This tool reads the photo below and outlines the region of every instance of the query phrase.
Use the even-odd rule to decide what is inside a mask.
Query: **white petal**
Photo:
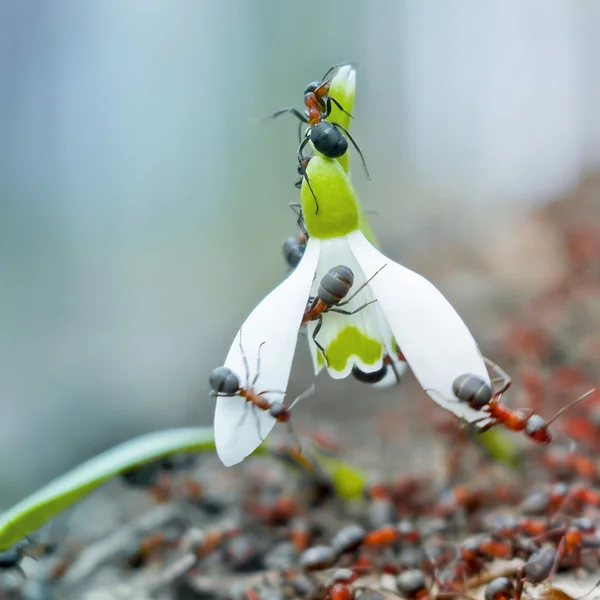
[[[297,267],[283,282],[261,301],[246,320],[234,340],[224,364],[238,375],[243,386],[247,379],[243,356],[248,360],[251,381],[256,374],[258,350],[261,343],[265,342],[260,351],[261,362],[259,376],[254,388],[257,393],[266,390],[286,390],[290,374],[300,324],[309,295],[319,256],[319,240],[311,238],[308,242],[303,258]],[[217,454],[225,466],[237,464],[254,451],[262,442],[258,429],[263,438],[270,432],[276,422],[268,413],[251,407],[240,397],[219,397],[216,404],[214,425]],[[282,394],[264,394],[270,400],[283,400]],[[243,354],[239,345],[241,331]]]
[[[325,350],[330,363],[326,369],[333,379],[341,379],[350,375],[353,365],[365,372],[372,372],[381,369],[384,347],[379,321],[377,303],[366,307],[353,315],[346,315],[330,311],[322,315],[323,323],[316,339]],[[321,240],[319,263],[317,267],[311,295],[316,296],[322,278],[332,268],[339,265],[344,265],[350,268],[354,275],[354,282],[349,295],[365,282],[366,278],[345,237]],[[307,324],[306,333],[316,376],[324,366],[324,362],[319,360],[321,353],[314,342],[312,336],[318,321],[312,321]],[[363,289],[347,304],[339,308],[351,312],[360,308],[375,298],[368,286]],[[351,339],[355,340],[355,347],[345,343],[331,346],[339,336],[352,335],[356,334],[356,330],[362,335]],[[361,356],[367,357],[374,354],[373,360],[368,362],[362,361]],[[347,341],[349,338],[339,338]]]
[[[413,372],[421,385],[436,402],[448,410],[470,422],[483,418],[485,413],[473,410],[459,401],[452,391],[452,383],[457,376],[466,373],[473,373],[481,377],[489,384],[489,376],[476,343],[467,327],[455,310],[434,285],[418,274],[390,260],[374,248],[359,231],[347,235],[352,251],[368,277],[386,264],[385,268],[375,276],[370,285],[389,324],[400,348]]]

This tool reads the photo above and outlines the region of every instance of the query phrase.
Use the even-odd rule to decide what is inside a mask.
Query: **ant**
[[[323,324],[323,313],[333,312],[350,316],[357,313],[377,301],[373,299],[352,311],[348,311],[338,308],[346,305],[352,301],[386,265],[385,264],[379,269],[352,294],[346,300],[342,301],[348,294],[354,282],[354,274],[348,266],[338,265],[330,269],[322,278],[315,297],[309,298],[302,320],[301,326],[311,321],[318,321],[312,334],[312,338],[316,346],[322,353],[326,363],[328,363],[323,346],[315,339]]]
[[[329,94],[331,83],[337,73],[337,69],[343,66],[350,66],[350,64],[339,64],[333,66],[326,72],[321,81],[316,81],[309,84],[304,91],[304,102],[306,109],[304,115],[294,108],[288,108],[278,111],[269,117],[274,119],[285,113],[290,112],[299,118],[300,121],[298,133],[300,139],[302,135],[302,123],[306,123],[311,126],[316,124],[330,116],[333,103],[345,114],[352,118],[354,117],[343,108],[339,102]]]
[[[344,155],[348,148],[348,138],[360,156],[367,177],[370,181],[370,174],[361,150],[347,129],[338,123],[332,123],[325,121],[321,121],[311,125],[306,118],[296,111],[295,113],[302,121],[310,125],[305,134],[304,137],[297,150],[297,158],[300,166],[298,170],[302,177],[306,182],[315,200],[316,208],[315,214],[318,214],[318,201],[309,180],[306,170],[306,168],[311,157],[304,156],[303,151],[310,140],[316,150],[329,159],[336,159]],[[278,116],[278,112],[273,117]]]
[[[370,384],[374,387],[385,388],[401,383],[401,378],[407,367],[407,361],[397,345],[395,355],[387,354],[383,357],[383,362],[382,367],[378,370],[373,372],[367,373],[361,370],[355,365],[352,369],[351,374],[357,380],[364,383]]]
[[[492,388],[480,377],[471,373],[466,373],[459,376],[453,381],[452,388],[453,392],[461,402],[467,403],[469,407],[476,411],[485,411],[492,420],[479,429],[482,433],[499,424],[513,431],[524,431],[527,436],[535,442],[547,444],[552,442],[553,438],[548,427],[561,416],[563,412],[590,396],[595,390],[590,390],[572,402],[562,408],[547,422],[540,416],[530,411],[511,410],[500,402],[503,394],[510,386],[512,382],[511,378],[497,365],[485,357],[486,365],[499,375],[491,382],[503,381],[499,390],[492,392]]]
[[[328,95],[332,76],[324,81],[311,83],[305,91],[304,101],[307,108],[304,114],[294,108],[286,108],[269,115],[264,119],[274,119],[289,112],[299,119],[301,128],[302,124],[309,125],[297,149],[298,169],[301,179],[295,185],[300,188],[302,179],[305,179],[315,200],[317,215],[319,208],[318,201],[310,183],[306,170],[309,161],[312,156],[304,156],[303,151],[310,140],[315,149],[327,158],[334,159],[344,155],[348,148],[348,139],[352,143],[360,157],[368,179],[371,178],[363,154],[348,130],[338,123],[331,123],[326,121],[330,114],[332,102],[342,111],[350,116],[336,100]]]
[[[566,557],[572,557],[573,561],[573,567],[577,569],[581,566],[581,555],[583,548],[588,547],[598,549],[599,538],[596,535],[597,529],[589,518],[584,517],[573,520],[569,525],[550,530],[534,539],[536,541],[556,536],[561,536],[557,549],[556,556],[550,573],[547,579],[552,579],[561,560]]]
[[[229,368],[224,366],[214,369],[209,376],[209,383],[212,389],[210,395],[218,397],[242,397],[249,406],[269,413],[277,422],[288,424],[291,434],[295,436],[291,427],[291,410],[296,403],[314,393],[314,384],[301,394],[287,407],[280,401],[270,401],[263,395],[267,393],[276,393],[285,395],[285,392],[278,390],[266,390],[256,393],[254,387],[260,374],[260,351],[265,342],[259,345],[257,357],[256,372],[254,378],[250,382],[250,371],[248,361],[242,346],[242,337],[240,330],[239,343],[246,374],[246,385],[242,386],[239,377]],[[263,439],[260,430],[260,424],[257,414],[253,412],[256,420],[259,436]],[[246,415],[246,411],[242,416],[242,422]]]
[[[288,237],[283,244],[283,254],[286,262],[291,269],[295,269],[300,262],[304,254],[308,239],[308,235],[302,232],[297,235]]]

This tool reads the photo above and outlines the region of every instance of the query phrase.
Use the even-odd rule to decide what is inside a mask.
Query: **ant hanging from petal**
[[[224,366],[214,369],[209,376],[209,383],[212,389],[210,395],[218,397],[242,397],[250,408],[258,409],[268,413],[278,422],[288,424],[290,434],[296,439],[291,423],[291,410],[298,402],[314,393],[314,384],[296,398],[289,406],[285,406],[282,401],[268,400],[263,394],[272,393],[285,395],[285,391],[277,390],[264,390],[258,393],[253,390],[260,374],[260,351],[265,342],[262,342],[259,346],[257,355],[256,374],[250,382],[250,371],[248,361],[242,346],[242,334],[240,329],[239,345],[246,373],[246,384],[242,386],[239,377],[229,368]],[[257,425],[259,437],[264,440],[260,430],[260,424],[257,413],[253,412]],[[244,410],[239,426],[245,418],[247,414]]]
[[[310,321],[318,321],[311,336],[315,344],[322,353],[326,363],[328,363],[323,346],[315,339],[323,324],[323,315],[328,312],[333,312],[350,316],[357,313],[376,301],[376,299],[366,303],[351,312],[338,308],[346,305],[353,300],[386,265],[385,264],[377,271],[344,301],[342,301],[348,294],[354,282],[354,274],[348,266],[338,265],[329,270],[321,280],[316,296],[309,298],[301,324],[302,326]]]
[[[484,432],[499,424],[513,431],[523,431],[534,442],[549,444],[553,439],[548,427],[562,415],[564,411],[574,406],[591,395],[595,390],[590,390],[566,406],[562,408],[547,422],[540,416],[531,411],[513,410],[502,404],[501,399],[504,392],[510,387],[512,380],[500,367],[488,359],[484,358],[487,366],[499,375],[492,382],[501,382],[501,386],[497,391],[493,392],[491,387],[480,377],[470,373],[462,374],[455,379],[452,386],[454,393],[459,400],[467,404],[471,409],[488,413],[482,420],[489,418],[492,420],[485,424],[479,431]]]
[[[368,373],[361,370],[355,365],[352,369],[351,373],[354,378],[360,382],[369,384],[374,387],[387,388],[400,383],[403,373],[407,366],[406,359],[397,344],[395,355],[387,354],[383,357],[383,363],[381,368],[376,371]]]

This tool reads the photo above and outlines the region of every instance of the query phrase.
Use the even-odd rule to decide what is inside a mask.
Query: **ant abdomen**
[[[381,368],[375,371],[371,372],[365,372],[361,370],[355,365],[352,369],[351,373],[354,378],[361,382],[369,384],[373,384],[381,382],[387,374],[388,370],[388,365],[384,363]]]
[[[492,389],[483,379],[471,373],[466,373],[458,376],[453,382],[452,387],[453,392],[459,400],[466,403],[474,410],[480,410],[486,406],[492,398]]]
[[[329,306],[337,305],[349,293],[354,281],[354,275],[352,271],[349,267],[343,265],[339,265],[329,270],[321,280],[318,290],[318,296],[323,302]]]
[[[312,126],[310,133],[310,138],[316,150],[329,158],[337,158],[345,154],[348,148],[348,142],[344,136],[335,125],[325,121],[322,121]]]
[[[229,368],[223,366],[217,368],[212,371],[209,377],[209,382],[211,389],[220,394],[233,395],[240,389],[240,381],[237,375]]]

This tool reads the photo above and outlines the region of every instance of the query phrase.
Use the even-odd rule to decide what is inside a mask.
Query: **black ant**
[[[330,81],[333,77],[328,80],[312,83],[306,89],[304,99],[307,108],[304,114],[294,108],[285,108],[270,115],[264,119],[274,119],[286,113],[290,113],[297,117],[301,123],[309,126],[304,135],[297,150],[297,156],[299,165],[298,171],[301,176],[301,181],[296,183],[296,188],[305,179],[315,200],[317,214],[319,208],[317,199],[308,177],[306,170],[310,157],[303,155],[303,151],[310,140],[318,152],[331,159],[338,158],[346,153],[349,139],[361,158],[368,180],[370,176],[363,154],[348,130],[338,123],[330,123],[326,121],[331,112],[332,102],[348,115],[337,101],[328,95]]]
[[[375,387],[386,388],[400,383],[402,375],[407,367],[407,363],[404,356],[396,345],[396,355],[386,354],[383,358],[383,363],[381,368],[376,371],[368,373],[361,370],[355,365],[352,369],[351,373],[354,378],[361,382],[369,384]]]
[[[305,251],[307,243],[307,235],[301,232],[297,235],[288,237],[283,244],[283,254],[286,262],[291,269],[294,269],[300,263]]]
[[[502,381],[500,389],[494,392],[490,386],[480,377],[471,373],[462,374],[455,379],[452,385],[453,392],[460,401],[466,403],[472,409],[476,411],[485,411],[491,420],[480,429],[481,433],[496,425],[501,424],[508,429],[518,432],[523,431],[533,441],[547,444],[552,442],[553,438],[548,428],[563,412],[590,396],[595,390],[589,391],[561,409],[547,422],[540,416],[530,411],[512,410],[500,402],[503,394],[510,386],[512,382],[511,378],[497,365],[485,357],[486,366],[500,375],[491,382]]]
[[[327,360],[323,346],[315,339],[323,324],[323,313],[332,312],[347,315],[354,315],[376,301],[372,300],[351,311],[342,310],[338,307],[346,305],[354,299],[360,291],[364,289],[380,270],[384,268],[385,264],[379,269],[352,294],[346,300],[341,302],[348,294],[354,282],[354,275],[351,269],[344,265],[338,265],[329,270],[321,279],[316,296],[309,298],[301,324],[302,326],[310,321],[318,321],[312,334],[312,338],[317,348],[321,351],[326,362]]]
[[[265,390],[258,393],[253,390],[260,374],[260,351],[265,342],[262,342],[259,346],[257,357],[256,374],[251,382],[248,360],[243,351],[240,331],[239,345],[246,373],[246,385],[242,386],[239,377],[229,368],[224,366],[214,369],[209,376],[209,383],[212,389],[210,395],[218,397],[232,397],[236,396],[244,398],[245,402],[250,406],[268,413],[278,422],[288,424],[291,434],[295,436],[291,427],[291,410],[296,403],[314,393],[314,384],[299,396],[287,407],[280,401],[270,401],[263,395],[270,392],[285,395],[285,391],[275,390]],[[264,440],[260,430],[260,424],[257,414],[253,412],[256,419],[259,437]],[[245,411],[242,417],[242,422],[246,415]]]

